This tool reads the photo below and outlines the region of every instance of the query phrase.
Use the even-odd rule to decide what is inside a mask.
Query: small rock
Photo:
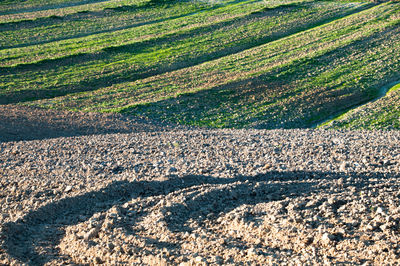
[[[346,161],[342,162],[342,163],[339,168],[339,170],[343,172],[347,171],[347,168],[351,165]]]
[[[336,239],[335,238],[332,234],[331,234],[327,232],[323,234],[321,239],[324,244],[329,244]]]
[[[107,245],[109,249],[109,250],[113,250],[115,246],[114,244],[110,242],[111,243],[107,243],[109,244]]]
[[[257,252],[256,251],[253,247],[247,250],[247,255],[249,256],[253,256],[257,255]]]
[[[96,257],[95,260],[96,264],[103,264],[104,263],[101,259],[100,257]]]
[[[390,228],[390,225],[387,223],[384,224],[379,227],[383,232],[384,232]]]
[[[69,185],[65,188],[64,192],[67,193],[71,191],[72,191],[73,187],[70,185]]]
[[[311,236],[309,236],[305,238],[303,242],[305,246],[308,246],[312,244],[314,240],[315,239]]]
[[[206,261],[205,260],[203,257],[199,256],[198,255],[195,259],[196,264],[197,263],[201,263]]]
[[[379,206],[376,210],[376,214],[384,214],[384,212],[382,208],[380,207]]]
[[[95,237],[97,237],[97,236],[99,232],[99,228],[97,227],[95,228],[93,228],[88,232],[84,235],[84,240],[87,241]]]
[[[267,163],[267,164],[264,165],[264,169],[266,169],[266,170],[271,168],[272,166],[272,165]]]
[[[366,230],[370,231],[374,231],[375,229],[375,228],[372,224],[368,224],[365,228],[366,228]]]

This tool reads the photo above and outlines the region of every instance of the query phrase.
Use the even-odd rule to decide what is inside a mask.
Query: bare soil
[[[0,134],[3,141],[0,145],[0,265],[126,264],[133,265],[262,265],[271,264],[300,265],[342,264],[365,265],[400,264],[400,132],[311,130],[213,130],[166,127],[153,122],[115,115],[72,113],[12,106],[1,106]]]
[[[184,128],[148,120],[144,118],[130,117],[117,114],[105,113],[107,114],[63,111],[43,109],[39,108],[14,105],[0,105],[0,142],[9,141],[44,139],[59,137],[77,136],[86,135],[116,133],[120,133],[158,131],[166,131],[172,128]]]

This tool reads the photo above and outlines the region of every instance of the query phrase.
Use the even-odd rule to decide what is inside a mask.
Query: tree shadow
[[[54,4],[44,5],[34,8],[20,8],[9,10],[4,11],[0,11],[0,15],[8,15],[22,13],[27,13],[40,11],[49,10],[71,7],[87,4],[105,2],[110,1],[108,0],[81,0],[83,1],[79,1],[67,3]]]
[[[244,204],[253,205],[258,203],[276,201],[283,199],[293,199],[299,196],[306,196],[312,193],[333,193],[329,185],[321,186],[320,181],[344,178],[346,184],[354,182],[346,179],[357,180],[357,187],[369,186],[363,181],[366,175],[355,173],[312,172],[303,171],[281,172],[274,171],[255,176],[239,176],[231,178],[215,178],[211,176],[200,176],[192,175],[181,177],[172,177],[165,181],[116,181],[102,189],[50,203],[30,212],[15,222],[10,222],[3,225],[3,249],[14,258],[23,263],[39,265],[49,262],[49,258],[63,258],[70,261],[56,249],[64,234],[62,228],[82,222],[82,216],[89,217],[98,212],[105,211],[115,205],[119,205],[139,197],[143,199],[156,196],[165,196],[171,193],[182,193],[182,189],[190,189],[194,192],[188,195],[183,203],[164,208],[172,214],[165,216],[165,221],[170,230],[184,232],[192,230],[184,224],[191,219],[195,219],[201,222],[211,213],[218,215],[226,213]],[[176,245],[168,245],[166,241],[152,240],[155,245],[161,248],[168,246],[174,248],[180,248]],[[386,175],[378,173],[369,173],[367,178],[386,179]],[[134,222],[148,214],[146,209],[137,213]],[[205,186],[214,188],[210,190],[203,188]],[[38,248],[45,252],[37,253]]]
[[[106,8],[100,11],[83,11],[61,17],[55,16],[47,17],[26,21],[21,21],[4,23],[0,23],[0,29],[7,31],[16,31],[20,29],[24,29],[54,25],[66,22],[64,21],[76,21],[97,18],[101,18],[107,15],[107,12],[118,13],[126,12],[145,11],[155,7],[152,5],[146,4],[139,6],[120,6],[112,8]],[[61,37],[56,37],[44,40],[35,40],[31,42],[20,44],[5,46],[1,46],[1,49],[7,49],[25,47],[33,45],[39,45],[59,41],[77,38],[86,37],[91,35],[130,29],[137,27],[159,23],[180,18],[188,17],[201,12],[214,10],[221,7],[221,5],[214,5],[207,8],[203,8],[199,11],[156,19],[145,21],[134,21],[130,25],[116,26],[107,29],[75,33],[70,35],[66,34]],[[46,66],[45,62],[52,62],[56,65],[60,66],[65,65],[55,59],[48,60],[50,61],[45,60],[40,63],[42,67]],[[26,64],[27,69],[34,69],[31,67],[38,64]],[[78,56],[82,56],[81,60],[85,60],[85,54],[81,54]],[[237,0],[228,3],[237,3],[243,0]],[[171,7],[175,2],[166,5],[166,7]],[[75,56],[70,57],[65,57],[66,60]]]
[[[347,82],[347,86],[339,88],[340,83],[332,84],[328,82],[311,83],[310,80],[317,80],[319,76],[330,71],[354,54],[364,54],[368,51],[375,52],[383,42],[391,39],[400,33],[399,26],[394,26],[352,42],[346,45],[313,57],[304,57],[249,78],[230,82],[194,92],[182,93],[177,96],[150,103],[135,106],[124,109],[123,113],[146,116],[150,118],[198,126],[205,126],[212,125],[216,121],[223,121],[218,126],[234,128],[249,127],[264,129],[287,128],[309,128],[328,117],[336,115],[358,104],[370,101],[376,97],[380,87],[398,79],[400,71],[392,65],[387,65],[382,68],[390,70],[383,80],[375,78],[371,72],[367,73],[362,77],[363,87],[354,78],[342,82]],[[338,68],[339,75],[347,74],[339,71],[351,72],[351,67],[344,70]],[[313,84],[313,88],[298,86],[303,83]],[[248,111],[254,109],[254,113],[249,114]],[[232,111],[237,112],[232,117]],[[339,77],[330,77],[334,80]],[[288,101],[295,98],[297,101]],[[261,106],[258,112],[257,106]]]
[[[147,66],[139,67],[133,71],[129,68],[115,70],[108,74],[100,74],[95,77],[88,77],[84,80],[80,80],[72,84],[64,84],[56,85],[52,88],[54,92],[50,94],[47,89],[37,93],[34,100],[51,98],[76,92],[91,91],[117,84],[125,82],[130,82],[156,75],[189,67],[213,60],[267,43],[287,36],[299,32],[308,28],[317,26],[331,21],[340,17],[366,9],[368,7],[365,6],[349,11],[344,11],[339,14],[322,16],[311,22],[297,23],[287,30],[267,32],[254,37],[247,37],[234,43],[226,44],[211,52],[207,51],[191,54],[182,55],[175,59],[171,62],[164,60],[164,62],[152,62]],[[125,53],[132,57],[136,54],[144,54],[153,51],[155,47],[162,45],[168,45],[198,36],[202,35],[207,36],[218,30],[232,27],[239,24],[245,24],[252,23],[256,20],[260,20],[270,17],[280,16],[282,12],[292,12],[299,9],[307,9],[307,4],[299,4],[295,5],[286,5],[251,13],[245,16],[229,20],[179,33],[170,34],[165,36],[130,44],[104,48],[99,52],[94,54],[90,53],[84,53],[53,59],[48,59],[38,62],[19,65],[12,67],[0,67],[0,75],[9,76],[26,72],[27,75],[34,75],[34,71],[47,71],[57,69],[62,69],[66,67],[83,64],[89,64],[100,60],[111,61],[113,57]],[[23,95],[25,90],[22,90],[17,97],[5,95],[2,100],[2,103],[14,103],[32,100],[31,94],[33,93],[26,89],[27,95]],[[194,47],[198,43],[193,43]]]

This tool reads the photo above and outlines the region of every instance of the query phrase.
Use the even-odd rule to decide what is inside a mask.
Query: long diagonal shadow
[[[99,17],[104,16],[106,11],[121,12],[129,12],[140,11],[153,8],[156,4],[148,4],[141,6],[121,6],[112,8],[108,8],[98,11],[90,11],[70,14],[60,18],[46,17],[28,21],[21,21],[4,23],[0,23],[0,26],[4,31],[9,30],[19,30],[18,26],[22,24],[22,28],[32,28],[45,25],[50,25],[64,21],[78,19],[87,19],[95,16]],[[24,47],[35,45],[39,45],[64,40],[84,37],[92,35],[129,29],[137,27],[159,23],[192,16],[202,12],[215,10],[222,7],[222,5],[212,5],[214,6],[200,9],[196,11],[172,16],[144,21],[139,22],[135,21],[131,24],[113,27],[101,30],[97,30],[89,32],[66,35],[45,40],[33,40],[30,42],[6,46],[1,46],[1,49],[8,49]],[[234,0],[229,2],[231,4],[242,2],[242,0]],[[49,62],[59,62],[60,65],[61,60],[49,60]],[[40,66],[40,64],[31,64],[36,65]],[[75,56],[71,56],[72,59]]]
[[[56,4],[51,4],[40,6],[36,8],[19,8],[11,10],[4,11],[0,11],[0,15],[6,15],[22,13],[27,13],[40,11],[49,10],[71,7],[87,4],[105,2],[110,1],[108,0],[84,0],[82,1],[75,2]]]
[[[43,265],[52,258],[71,259],[59,253],[56,248],[63,236],[63,227],[77,224],[81,222],[82,216],[89,217],[98,212],[107,210],[116,204],[122,204],[138,197],[142,198],[166,195],[170,193],[179,193],[183,189],[192,189],[193,193],[186,199],[184,203],[166,207],[171,214],[165,217],[165,221],[171,230],[186,231],[191,229],[184,226],[185,222],[191,219],[204,220],[208,213],[221,214],[226,213],[244,204],[253,204],[303,196],[324,191],[330,191],[330,186],[320,186],[320,181],[324,179],[340,179],[345,173],[319,172],[295,171],[291,172],[270,172],[256,176],[240,176],[232,178],[216,178],[209,176],[201,176],[191,175],[180,178],[176,177],[165,181],[117,181],[100,190],[64,199],[50,203],[38,209],[29,212],[22,218],[14,222],[10,222],[3,225],[3,232],[4,244],[3,249],[14,258],[24,263],[35,265]],[[359,186],[365,186],[362,181],[365,176],[355,173],[348,173],[349,177],[356,178]],[[217,188],[208,190],[200,195],[198,186],[205,186]],[[369,173],[369,178],[373,175],[378,179],[386,177],[382,174]],[[165,246],[164,242],[156,241],[155,245],[161,247]],[[136,217],[144,217],[148,212],[145,210]],[[38,247],[42,252],[37,251]]]
[[[129,82],[189,67],[226,56],[270,42],[277,40],[298,32],[327,23],[333,20],[372,7],[369,5],[341,13],[334,16],[330,15],[322,16],[311,22],[297,23],[288,30],[278,31],[267,31],[254,38],[242,39],[239,45],[225,45],[211,52],[187,55],[167,64],[150,64],[150,66],[144,66],[132,72],[132,69],[120,69],[109,74],[105,74],[79,81],[73,84],[60,84],[50,90],[26,90],[14,91],[0,98],[0,104],[14,103],[42,99],[52,98],[77,92],[90,91],[125,82]],[[0,76],[4,75],[8,76],[27,71],[41,71],[61,68],[59,67],[92,63],[98,60],[111,60],[115,54],[126,53],[130,54],[151,51],[151,47],[159,45],[162,43],[170,43],[178,40],[187,38],[194,34],[196,36],[200,33],[204,35],[237,23],[252,23],[256,19],[260,19],[275,16],[279,16],[279,12],[272,12],[276,9],[287,12],[292,12],[298,9],[304,9],[307,5],[299,5],[286,5],[258,12],[251,13],[245,16],[211,25],[193,29],[184,33],[172,34],[148,40],[140,41],[136,43],[106,48],[95,54],[91,53],[80,53],[59,58],[41,60],[40,62],[30,63],[9,67],[0,67]]]
[[[112,58],[115,54],[122,53],[137,54],[148,51],[152,51],[156,47],[160,47],[163,45],[192,38],[201,35],[205,36],[219,30],[230,27],[248,24],[254,22],[255,18],[261,20],[270,17],[277,17],[282,14],[273,12],[275,9],[280,10],[286,10],[286,12],[292,12],[299,9],[305,9],[307,6],[296,6],[292,5],[287,7],[271,9],[261,12],[254,12],[229,19],[220,21],[215,23],[207,24],[176,33],[174,32],[160,36],[156,36],[150,39],[140,40],[136,42],[101,48],[97,53],[89,52],[85,52],[53,58],[44,59],[37,62],[30,62],[19,64],[15,66],[6,66],[0,67],[1,73],[8,73],[8,74],[27,71],[38,70],[50,70],[56,67],[68,66],[91,62],[98,60],[103,60]],[[252,40],[252,43],[242,44],[240,50],[250,47],[256,46],[267,41],[278,38],[269,34],[264,34],[257,37],[258,41]],[[160,22],[191,16],[198,13],[206,11],[210,9],[203,9],[198,12],[194,12],[187,14],[177,16],[173,16],[160,20]],[[287,32],[280,35],[286,36]],[[153,23],[144,23],[148,25]],[[220,49],[224,50],[222,46]]]
[[[217,119],[221,118],[220,114],[230,114],[233,110],[245,110],[236,112],[235,116],[226,115],[224,127],[240,127],[252,125],[258,128],[270,129],[277,128],[305,128],[310,127],[330,116],[334,116],[346,110],[357,104],[365,103],[376,97],[377,89],[389,83],[398,79],[400,73],[399,69],[394,67],[386,73],[385,79],[364,76],[370,80],[363,89],[359,90],[359,84],[350,80],[346,87],[341,88],[342,83],[321,85],[321,91],[311,97],[307,87],[300,87],[298,82],[307,79],[311,76],[318,78],[329,71],[333,74],[333,69],[338,69],[338,61],[342,64],[347,64],[346,59],[358,54],[362,54],[368,51],[372,53],[376,52],[385,40],[390,40],[400,34],[400,26],[391,26],[386,29],[361,38],[343,46],[331,50],[325,53],[298,59],[279,67],[275,67],[257,75],[251,76],[245,79],[239,79],[216,85],[210,88],[179,94],[175,97],[167,97],[160,100],[144,104],[140,104],[125,108],[121,112],[132,115],[141,115],[157,120],[167,120],[172,122],[199,126],[208,124],[215,121],[213,115],[218,114]],[[278,104],[293,97],[297,97],[297,103],[291,102],[290,108],[280,109]],[[259,104],[264,107],[262,112],[249,115],[248,110]],[[307,96],[302,96],[302,92],[307,92]],[[300,110],[309,110],[306,112],[297,112]],[[332,66],[329,70],[324,66]],[[282,123],[285,119],[289,123]],[[295,115],[290,114],[295,111]]]
[[[133,198],[154,196],[163,194],[171,189],[177,190],[206,182],[211,184],[216,183],[225,183],[233,180],[227,179],[217,179],[209,177],[195,176],[187,176],[179,179],[174,178],[164,182],[154,181],[146,181],[134,182],[122,181],[114,182],[108,186],[98,191],[88,193],[74,197],[63,199],[53,203],[48,204],[34,211],[29,212],[21,219],[15,222],[4,224],[3,229],[5,240],[5,250],[13,257],[25,263],[36,265],[41,265],[48,262],[48,254],[39,254],[34,249],[40,246],[50,253],[57,251],[51,250],[61,239],[62,233],[60,224],[66,226],[79,223],[82,215],[90,216],[97,212],[108,209],[113,206],[116,202],[125,202]],[[47,239],[41,239],[36,232],[43,232],[46,231]],[[50,244],[43,248],[44,243]]]

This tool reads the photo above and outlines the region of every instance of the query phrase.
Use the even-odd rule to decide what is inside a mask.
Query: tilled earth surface
[[[109,113],[105,114],[61,111],[14,105],[0,105],[0,142],[24,140],[45,139],[49,138],[112,133],[160,131],[167,131],[173,129],[186,129],[187,127],[171,125],[130,116],[125,116],[118,114]]]
[[[204,265],[211,264],[343,264],[400,264],[400,132],[331,131],[319,130],[173,130],[161,132],[155,127],[145,132],[106,134],[0,143],[0,264],[52,265],[57,264],[158,264]]]

